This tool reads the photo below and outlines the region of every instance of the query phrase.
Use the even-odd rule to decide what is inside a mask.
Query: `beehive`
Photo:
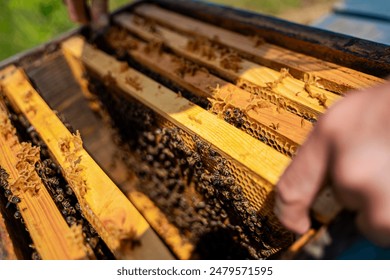
[[[248,34],[230,30],[228,24],[246,25],[238,11],[179,0],[175,9],[171,1],[155,1],[161,7],[142,2],[116,14],[107,35],[94,45],[83,30],[63,38],[33,55],[24,56],[16,66],[7,64],[1,71],[1,114],[2,138],[1,183],[5,193],[1,199],[5,226],[1,227],[7,237],[2,244],[4,258],[127,258],[263,259],[271,258],[291,245],[294,236],[280,225],[273,213],[274,185],[322,113],[350,89],[358,89],[384,82],[381,78],[388,70],[386,58],[374,65],[375,58],[329,50],[327,57],[340,62],[342,57],[348,68],[305,53],[312,46],[302,39],[299,45],[307,48],[301,52],[276,42],[269,30],[254,32],[248,24]],[[231,16],[220,26],[207,23],[207,18],[222,11]],[[28,231],[15,248],[16,231],[23,232],[25,227]],[[184,14],[199,7],[197,20]],[[355,70],[354,63],[366,60],[365,66]],[[376,51],[385,51],[383,46],[373,44]],[[299,39],[280,34],[286,41]],[[356,42],[356,48],[363,46],[369,42]],[[58,115],[65,115],[65,122]]]

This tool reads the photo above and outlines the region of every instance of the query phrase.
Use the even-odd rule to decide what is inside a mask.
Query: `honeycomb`
[[[272,212],[272,186],[257,175],[240,164],[217,152],[211,143],[207,143],[197,135],[191,135],[133,99],[115,91],[109,81],[105,84],[91,74],[89,78],[90,90],[100,101],[103,110],[110,116],[111,124],[115,129],[123,151],[122,156],[130,169],[134,170],[139,180],[138,189],[150,198],[191,243],[196,244],[192,258],[214,258],[233,259],[240,258],[261,259],[268,258],[292,242],[292,236],[280,226]],[[211,247],[216,250],[204,250]],[[228,253],[226,247],[229,243]],[[225,239],[230,236],[230,241]]]

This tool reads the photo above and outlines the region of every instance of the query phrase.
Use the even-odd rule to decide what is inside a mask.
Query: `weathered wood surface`
[[[374,42],[364,40],[346,35],[331,32],[304,25],[297,24],[280,19],[248,11],[236,9],[230,7],[217,5],[199,1],[173,0],[151,0],[149,1],[170,10],[195,18],[203,22],[207,22],[229,30],[244,34],[254,35],[259,34],[269,42],[285,48],[324,60],[329,61],[354,69],[380,77],[387,77],[390,73],[390,59],[388,46]]]
[[[145,220],[125,196],[115,185],[83,148],[79,137],[72,135],[58,118],[41,98],[26,78],[22,70],[13,68],[11,72],[2,82],[7,96],[15,108],[23,113],[34,127],[48,147],[56,161],[61,165],[63,174],[73,189],[82,207],[84,215],[97,231],[117,258],[132,258],[131,245],[133,240],[138,238],[150,227]],[[25,98],[27,92],[29,97]]]
[[[35,170],[34,164],[33,160],[39,160],[39,150],[21,144],[12,128],[3,104],[0,104],[0,123],[1,127],[0,142],[0,165],[6,170],[9,175],[9,187],[12,192],[20,198],[18,205],[19,210],[32,239],[35,247],[37,251],[43,259],[85,259],[92,256],[90,251],[81,241],[77,239],[77,233],[70,229]],[[6,79],[1,82],[7,93],[7,84]],[[38,150],[38,155],[32,158]],[[24,88],[23,93],[27,93]]]

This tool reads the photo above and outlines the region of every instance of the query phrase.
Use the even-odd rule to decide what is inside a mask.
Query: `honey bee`
[[[0,167],[0,178],[5,179],[7,180],[9,177],[9,175],[4,168]]]
[[[245,212],[242,206],[243,205],[237,204],[235,206],[237,212]]]
[[[26,128],[30,127],[30,124],[26,117],[20,114],[18,114],[17,117],[19,122],[22,126]]]
[[[265,39],[257,35],[254,36],[253,35],[251,39],[254,41],[254,47],[258,47],[263,44],[266,43]]]
[[[126,76],[125,80],[126,84],[130,85],[132,87],[138,91],[140,91],[144,88],[143,87],[138,77],[138,76],[133,77],[129,76]]]
[[[75,204],[75,209],[80,212],[82,211],[81,205],[78,203]]]
[[[69,226],[71,226],[77,222],[77,219],[73,216],[68,216],[67,215],[66,220]]]
[[[44,178],[43,181],[47,184],[52,187],[58,187],[60,183],[58,178],[56,177],[51,177],[49,178]]]
[[[17,204],[21,202],[19,201],[21,201],[19,197],[14,195],[11,195],[7,197],[8,201],[6,205],[6,209],[7,208],[11,205],[9,204]]]
[[[11,190],[7,189],[4,191],[5,198],[6,197],[7,198],[12,195],[12,194]]]
[[[67,215],[67,209],[62,209],[61,212],[62,215],[65,216]]]
[[[45,159],[42,163],[48,168],[54,171],[56,171],[58,168],[57,164],[54,163],[53,160],[49,159]]]
[[[278,130],[279,128],[279,123],[273,124],[275,123],[271,123],[270,127],[275,130]]]
[[[8,182],[7,180],[0,179],[0,186],[4,188],[4,189],[8,188],[9,183]]]
[[[201,152],[202,151],[206,148],[207,148],[207,145],[196,136],[195,137],[194,139],[196,147],[198,150],[199,151]]]
[[[213,177],[212,175],[204,173],[203,172],[200,176],[200,180],[203,181],[211,182],[211,181]]]
[[[218,154],[216,151],[211,148],[209,148],[209,156],[213,158],[217,156]]]
[[[14,218],[16,219],[20,219],[21,218],[21,214],[20,211],[16,211],[14,214]]]
[[[187,159],[188,163],[190,166],[194,166],[198,163],[201,162],[201,157],[198,153],[194,152],[191,157],[190,157]]]
[[[328,98],[327,97],[324,93],[320,95],[319,93],[317,96],[317,98],[319,102],[319,104],[325,108],[327,108],[326,102]]]
[[[92,235],[96,234],[97,233],[96,230],[91,226],[93,225],[89,225],[89,230]]]
[[[219,168],[217,167],[221,175],[225,176],[229,176],[230,174],[230,172],[228,168],[224,165],[223,165]]]
[[[305,125],[305,120],[303,117],[301,120],[301,127],[302,129]]]
[[[213,173],[211,184],[216,187],[218,187],[224,184],[223,183],[223,182],[221,177],[219,173],[220,172],[214,172],[214,175]]]
[[[56,202],[62,202],[64,200],[64,196],[61,194],[57,194],[54,199]]]
[[[69,208],[71,205],[69,199],[66,199],[62,201],[62,206],[65,208]]]
[[[151,143],[154,143],[155,141],[155,137],[153,133],[151,132],[146,132],[143,134],[146,139]]]
[[[217,158],[216,156],[216,161],[219,166],[219,164],[226,165],[226,161],[227,163],[226,159],[225,159],[220,156],[218,156]]]
[[[31,256],[31,259],[34,260],[41,260],[41,257],[37,251],[34,251]]]
[[[56,193],[59,194],[63,195],[64,193],[63,189],[61,187],[57,187],[55,190]]]
[[[199,168],[200,170],[203,166],[203,163],[201,161],[197,161],[199,162],[196,162],[194,166],[196,170],[197,168],[198,170],[199,172]]]
[[[173,153],[167,148],[163,148],[162,153],[168,157],[168,158],[173,159],[175,157]]]
[[[68,195],[73,195],[73,191],[71,187],[68,185],[66,185],[65,188],[65,193]]]
[[[99,238],[97,237],[87,237],[86,240],[93,250],[94,249],[95,249],[99,241]]]
[[[67,214],[70,215],[75,215],[76,213],[76,211],[74,207],[71,206],[67,208]]]

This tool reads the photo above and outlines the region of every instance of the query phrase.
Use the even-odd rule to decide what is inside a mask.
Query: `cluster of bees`
[[[129,168],[135,172],[139,180],[138,190],[146,194],[165,214],[169,221],[179,229],[183,236],[196,246],[192,257],[204,259],[212,258],[251,259],[260,259],[268,257],[273,253],[272,248],[278,247],[277,240],[281,240],[277,233],[272,232],[267,218],[260,215],[251,207],[227,164],[226,160],[207,143],[195,135],[192,136],[157,115],[150,109],[136,101],[129,98],[124,103],[120,94],[115,94],[96,78],[89,77],[90,90],[104,105],[103,110],[110,116],[111,124],[116,130],[116,139],[120,139],[122,160],[126,162]],[[238,122],[243,112],[232,109],[226,117],[232,122]]]
[[[136,41],[129,32],[123,28],[115,26],[111,28],[106,39],[111,49],[106,51],[111,53],[115,53],[118,58],[127,60],[132,65],[142,70],[147,75],[155,79],[174,90],[182,92],[182,96],[194,103],[224,119],[227,122],[240,129],[284,154],[291,157],[295,154],[297,147],[279,140],[273,131],[277,131],[281,128],[279,123],[271,123],[268,128],[261,127],[248,116],[248,113],[251,109],[258,113],[258,109],[270,107],[270,103],[277,105],[277,111],[287,110],[295,113],[298,109],[294,105],[289,103],[287,99],[274,95],[274,90],[286,78],[291,76],[288,69],[282,67],[279,77],[273,82],[268,83],[263,87],[252,84],[245,80],[238,79],[237,86],[251,94],[248,105],[242,108],[238,108],[231,105],[231,94],[223,99],[218,98],[219,85],[209,88],[217,98],[205,98],[186,91],[154,73],[147,71],[133,60],[130,55],[123,55],[126,46],[130,49],[134,47]],[[211,60],[215,60],[220,57],[220,67],[238,72],[242,61],[240,57],[229,49],[221,45],[218,38],[214,38],[213,42],[204,38],[195,37],[190,39],[186,47],[187,50],[198,54]],[[184,78],[186,75],[193,76],[200,71],[209,73],[208,69],[200,65],[182,57],[172,56],[172,60],[177,66],[174,71],[178,78]],[[154,23],[136,17],[135,23],[138,25],[154,26]],[[304,118],[314,122],[313,116],[304,115],[302,117],[301,126],[304,126]],[[262,43],[261,38],[254,38],[257,47]],[[158,53],[162,49],[160,43]],[[134,84],[129,81],[130,86]]]
[[[237,73],[241,70],[242,66],[241,65],[242,59],[237,53],[230,49],[225,47],[218,43],[220,38],[215,37],[213,41],[200,37],[194,37],[196,38],[191,38],[188,42],[186,46],[186,50],[190,51],[190,52],[198,54],[203,57],[207,58],[209,60],[219,60],[220,66],[227,70],[231,70]]]
[[[23,115],[15,113],[12,108],[8,108],[10,112],[9,117],[13,125],[16,129],[21,140],[32,143],[32,145],[40,147],[40,160],[36,162],[35,167],[36,172],[47,189],[65,220],[70,227],[73,225],[82,225],[82,230],[85,241],[93,251],[97,259],[110,259],[114,258],[112,254],[95,230],[88,222],[82,213],[81,208],[72,189],[68,184],[62,175],[59,166],[51,159],[49,150],[36,131]],[[18,208],[18,204],[21,200],[17,196],[13,196],[9,189],[7,189],[8,183],[7,184],[8,175],[2,167],[0,170],[0,183],[4,190],[4,195],[8,201],[6,207],[8,212],[11,209],[10,204],[12,204],[14,209],[13,219],[19,220],[23,224],[23,219]],[[33,251],[22,258],[40,259],[40,257],[31,241],[28,247],[21,250]],[[31,240],[28,234],[25,238]],[[29,229],[25,228],[26,232]]]
[[[13,233],[16,237],[20,245],[25,247],[23,251],[19,252],[23,258],[35,260],[40,260],[41,258],[39,254],[36,250],[33,242],[29,234],[28,235],[28,230],[23,219],[18,205],[21,200],[18,196],[12,194],[12,192],[9,188],[9,175],[6,170],[0,167],[0,186],[3,191],[3,195],[0,199],[0,201],[4,201],[4,197],[7,202],[2,210],[3,214],[6,218],[10,218],[18,222],[12,222],[13,228]]]

